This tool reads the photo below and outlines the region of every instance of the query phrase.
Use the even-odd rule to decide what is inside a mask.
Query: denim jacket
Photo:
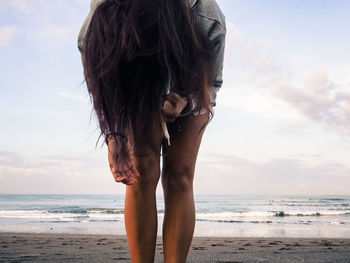
[[[210,41],[214,44],[216,56],[216,69],[215,78],[211,95],[211,101],[214,106],[216,105],[216,96],[218,91],[221,87],[223,82],[223,68],[224,56],[225,42],[226,30],[225,17],[215,0],[189,0],[190,5],[191,9],[196,8],[196,17],[195,17],[197,25],[201,28],[208,37]],[[104,0],[91,0],[90,7],[90,11],[84,22],[82,27],[79,33],[78,40],[78,47],[81,53],[83,51],[83,43],[86,32],[92,17],[95,10],[98,6]]]

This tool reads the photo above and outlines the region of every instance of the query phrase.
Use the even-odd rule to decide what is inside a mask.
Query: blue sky
[[[195,193],[203,194],[348,194],[350,187],[350,165],[349,159],[350,139],[350,38],[347,27],[350,23],[350,5],[349,1],[235,0],[217,0],[227,19],[227,38],[224,71],[224,84],[218,95],[216,114],[203,139],[195,179]],[[107,166],[106,147],[94,147],[98,136],[94,119],[90,120],[91,108],[83,80],[80,56],[76,46],[77,33],[89,9],[89,0],[2,0],[0,6],[0,137],[0,193],[124,193],[125,186],[114,183]]]

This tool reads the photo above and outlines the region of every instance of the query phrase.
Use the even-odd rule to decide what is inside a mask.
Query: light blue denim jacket
[[[214,106],[216,105],[216,96],[218,91],[221,87],[223,82],[223,68],[224,56],[225,42],[226,30],[225,17],[215,0],[189,0],[190,6],[192,8],[196,7],[196,22],[197,24],[214,44],[216,56],[216,70],[214,83],[211,96],[211,101]],[[91,0],[90,7],[90,11],[84,22],[82,27],[79,33],[78,40],[78,47],[81,53],[83,50],[83,43],[86,32],[92,17],[95,10],[98,6],[104,0]]]

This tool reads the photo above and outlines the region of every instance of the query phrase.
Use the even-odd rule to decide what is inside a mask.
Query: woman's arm
[[[177,93],[172,93],[166,94],[165,98],[164,103],[162,107],[162,110],[164,121],[168,123],[175,121],[175,120],[180,114],[183,110],[188,104],[188,100],[186,98],[182,97]]]

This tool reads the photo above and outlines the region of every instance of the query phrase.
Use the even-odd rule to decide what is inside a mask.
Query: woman
[[[157,215],[155,191],[161,174],[165,203],[163,228],[164,262],[185,262],[191,244],[195,223],[195,210],[193,194],[193,178],[197,156],[203,133],[210,118],[218,90],[222,84],[223,57],[226,31],[225,18],[214,0],[92,0],[90,12],[79,34],[78,47],[81,52],[85,78],[102,134],[107,144],[109,164],[115,181],[126,184],[125,209],[125,223],[132,262],[153,262],[154,258],[157,230]],[[163,167],[160,173],[160,155],[163,160]]]

